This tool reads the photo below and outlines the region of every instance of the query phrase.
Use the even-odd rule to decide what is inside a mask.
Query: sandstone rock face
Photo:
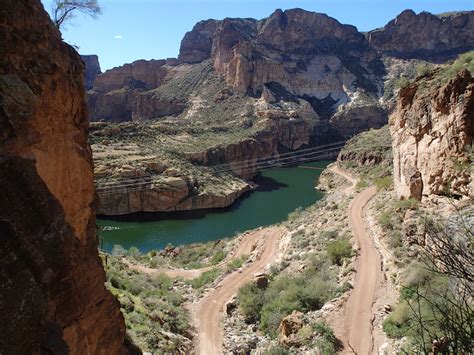
[[[186,154],[186,158],[194,163],[207,166],[219,166],[219,170],[231,171],[233,173],[244,178],[251,178],[256,175],[259,164],[257,159],[274,155],[277,157],[279,152],[278,148],[283,147],[289,150],[295,150],[310,143],[314,128],[316,123],[311,120],[306,120],[297,116],[290,119],[287,112],[283,111],[260,111],[259,115],[268,118],[260,123],[266,127],[254,138],[241,140],[240,142],[226,145],[213,147],[200,152]]]
[[[196,86],[192,78],[172,85],[159,92],[155,90],[183,74],[198,63],[208,60],[212,61],[214,70],[223,77],[229,86],[227,96],[237,92],[263,98],[269,103],[279,103],[306,102],[311,112],[315,111],[317,115],[330,117],[340,105],[351,101],[358,92],[365,91],[370,95],[376,95],[381,90],[383,65],[375,52],[369,48],[367,40],[355,27],[342,24],[325,15],[297,9],[285,11],[278,10],[268,18],[260,21],[252,19],[226,19],[221,21],[211,20],[199,22],[182,40],[178,65],[157,61],[141,61],[115,68],[97,77],[93,90],[89,92],[88,104],[91,120],[130,120],[141,121],[169,116],[177,116],[192,106],[192,101],[199,92],[188,92],[183,95],[183,87],[192,88]],[[173,97],[175,89],[182,93]],[[225,100],[222,95],[215,100]]]
[[[216,71],[223,75],[229,84],[236,90],[259,95],[262,91],[265,83],[277,82],[290,92],[299,96],[307,95],[321,99],[331,96],[334,100],[344,102],[348,101],[346,90],[350,91],[367,79],[360,75],[364,70],[370,76],[371,68],[363,68],[359,58],[364,56],[363,61],[377,60],[375,56],[367,50],[366,39],[353,26],[343,25],[326,15],[295,9],[285,11],[277,10],[268,18],[261,21],[239,20],[227,19],[222,21],[214,36],[212,55]],[[350,60],[352,67],[347,66]],[[362,79],[357,81],[359,75]]]
[[[92,88],[95,80],[98,75],[101,74],[101,70],[98,57],[97,55],[81,55],[81,58],[84,63],[85,67],[85,86],[86,90],[88,90]]]
[[[474,49],[474,11],[449,14],[442,16],[433,15],[427,12],[423,12],[417,14],[411,10],[405,10],[393,20],[388,23],[385,27],[369,32],[367,36],[369,42],[371,46],[388,54],[402,57],[437,58],[450,57],[464,51]]]
[[[421,200],[422,196],[454,194],[460,196],[468,196],[471,192],[472,178],[469,167],[472,163],[466,150],[473,143],[474,129],[474,80],[469,72],[464,70],[444,84],[438,84],[440,74],[435,72],[423,78],[401,90],[398,99],[397,109],[390,121],[390,127],[394,157],[394,178],[395,190],[400,197],[407,198],[411,197]]]
[[[383,126],[387,123],[388,116],[386,110],[382,107],[373,103],[372,105],[355,106],[341,107],[340,111],[335,114],[331,119],[331,122],[340,134],[346,137],[350,137],[357,133],[373,128],[379,128]]]
[[[210,57],[214,33],[219,22],[214,20],[209,20],[205,21],[202,21],[195,25],[194,30],[186,33],[181,43],[179,56],[179,60],[186,63],[198,63]]]
[[[95,229],[94,189],[91,152],[87,142],[87,122],[83,83],[83,65],[79,56],[72,48],[64,43],[38,0],[6,0],[0,10],[0,94],[0,179],[2,186],[0,193],[0,233],[2,237],[0,281],[0,310],[2,314],[0,345],[0,353],[115,354],[124,353],[125,324],[116,299],[104,288],[105,276],[98,256]]]
[[[244,193],[250,190],[250,186],[245,183],[238,184],[219,192],[214,193],[210,192],[199,192],[192,181],[177,177],[167,177],[163,179],[158,183],[151,183],[148,185],[141,184],[139,190],[125,191],[103,192],[99,192],[99,206],[98,213],[102,215],[123,215],[141,211],[146,212],[160,212],[183,211],[217,208],[224,208],[229,206],[233,203]]]
[[[100,92],[105,92],[117,90],[127,86],[130,88],[145,88],[149,89],[158,87],[166,74],[166,70],[162,67],[166,64],[166,60],[139,60],[130,64],[126,64],[120,67],[114,68],[97,77],[94,83],[94,90]]]
[[[87,91],[87,103],[90,119],[94,121],[107,120],[118,122],[134,120],[143,120],[182,113],[185,106],[183,102],[176,98],[160,97],[150,90],[156,89],[168,81],[186,71],[189,66],[185,65],[180,66],[172,59],[165,60],[141,60],[112,69],[96,77],[92,90]]]

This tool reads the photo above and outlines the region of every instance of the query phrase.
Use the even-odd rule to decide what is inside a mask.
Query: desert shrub
[[[378,220],[379,226],[383,228],[381,229],[388,230],[393,229],[394,226],[393,225],[392,217],[391,213],[387,212],[383,212],[379,215]]]
[[[119,300],[126,323],[128,336],[144,351],[159,353],[165,352],[172,353],[180,347],[184,337],[188,337],[189,321],[187,312],[183,306],[184,298],[173,290],[173,281],[164,274],[154,275],[145,275],[131,270],[116,257],[110,256],[107,274],[107,287]],[[165,332],[171,332],[183,336],[171,338]]]
[[[393,178],[390,176],[386,176],[384,177],[376,178],[374,181],[374,183],[378,190],[385,190],[390,189],[393,185]]]
[[[418,203],[418,202],[416,199],[412,198],[408,199],[405,199],[399,200],[396,202],[394,206],[395,210],[402,213],[410,209],[413,209],[417,207]]]
[[[114,256],[123,256],[127,255],[127,250],[120,245],[114,245],[111,254]]]
[[[194,279],[188,281],[188,282],[192,287],[196,289],[200,289],[208,284],[212,282],[220,275],[221,271],[221,270],[217,268],[214,268],[210,270],[203,273],[198,277]]]
[[[133,246],[132,247],[131,246],[127,252],[127,255],[132,257],[136,259],[137,258],[141,256],[141,254],[138,248]]]
[[[406,77],[402,76],[400,77],[394,81],[394,85],[396,89],[402,89],[406,87],[411,82]]]
[[[318,335],[319,339],[317,345],[323,355],[335,354],[339,350],[338,341],[332,329],[323,321],[319,321],[311,324],[313,331]]]
[[[264,353],[264,355],[286,355],[291,354],[288,349],[283,346],[279,344],[277,345],[273,345],[267,349]]]
[[[322,230],[320,237],[324,239],[328,240],[332,239],[337,238],[338,234],[338,231],[336,230],[324,230],[323,232]]]
[[[254,322],[259,319],[260,312],[264,303],[264,291],[256,286],[254,283],[248,283],[239,289],[237,296],[238,301],[240,310],[244,316],[248,321]]]
[[[210,261],[213,265],[217,264],[226,258],[226,254],[223,250],[219,250],[213,255]]]
[[[398,305],[392,313],[384,320],[383,325],[383,330],[389,337],[394,338],[401,338],[406,335],[410,326],[409,322],[410,318],[410,314],[408,306],[406,303],[403,303]]]
[[[341,265],[344,258],[350,258],[352,255],[352,247],[349,241],[345,239],[340,240],[328,243],[326,250],[333,264]]]
[[[294,311],[306,312],[319,309],[324,305],[324,303],[334,296],[336,287],[330,280],[331,276],[327,274],[327,269],[322,269],[316,270],[310,265],[304,273],[298,276],[293,276],[281,275],[271,282],[265,291],[263,299],[264,303],[260,312],[260,328],[263,332],[271,337],[276,337],[278,327],[282,319]]]
[[[248,255],[243,255],[239,257],[232,259],[227,265],[227,272],[231,272],[242,267],[242,266],[248,258]]]
[[[200,244],[193,244],[182,246],[180,248],[180,252],[169,258],[170,264],[176,267],[180,267],[188,269],[193,269],[202,268],[211,265],[215,265],[225,259],[226,253],[224,249],[225,242],[220,241],[211,241],[211,242]]]

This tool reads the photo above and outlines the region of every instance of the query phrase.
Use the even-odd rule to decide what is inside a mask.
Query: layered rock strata
[[[394,158],[394,178],[395,190],[400,198],[414,198],[421,200],[423,196],[435,195],[466,196],[472,194],[472,146],[474,134],[474,80],[468,70],[463,70],[450,79],[444,78],[445,71],[439,70],[424,77],[402,89],[399,94],[396,112],[391,118],[390,125]]]
[[[124,346],[125,326],[118,302],[104,287],[105,275],[97,250],[98,243],[95,232],[95,203],[91,151],[87,143],[87,119],[83,85],[83,63],[73,48],[62,42],[60,34],[38,0],[5,0],[0,8],[0,165],[0,234],[2,238],[0,277],[0,311],[2,315],[0,345],[0,354],[36,353],[73,354],[119,354],[127,352]]]

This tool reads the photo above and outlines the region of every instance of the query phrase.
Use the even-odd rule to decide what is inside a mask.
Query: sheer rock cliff
[[[451,78],[443,80],[442,71],[436,71],[420,78],[415,82],[402,89],[399,94],[397,108],[390,121],[394,159],[394,181],[395,189],[399,197],[420,199],[433,195],[451,195],[460,197],[472,194],[471,152],[474,134],[474,80],[468,70],[463,70]]]
[[[104,288],[105,274],[98,254],[95,221],[95,192],[93,179],[92,156],[87,140],[88,123],[84,98],[83,78],[84,68],[80,57],[71,46],[66,45],[38,0],[5,0],[0,8],[0,154],[0,234],[2,239],[0,275],[0,311],[2,315],[0,345],[0,354],[39,353],[70,354],[115,354],[128,353],[124,346],[125,325],[117,300]]]

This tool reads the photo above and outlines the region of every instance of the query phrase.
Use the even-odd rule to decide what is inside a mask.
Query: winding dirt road
[[[365,189],[356,196],[351,203],[348,210],[348,214],[358,250],[358,255],[355,266],[356,272],[354,287],[346,303],[344,311],[344,316],[341,321],[344,327],[343,342],[345,346],[343,353],[364,355],[369,354],[376,354],[377,350],[374,347],[373,327],[372,323],[374,318],[373,307],[378,289],[381,287],[381,281],[383,277],[381,258],[379,253],[366,229],[364,220],[365,210],[368,203],[376,194],[376,190],[373,186]],[[350,194],[354,189],[357,181],[337,166],[333,166],[331,170],[352,182],[352,186],[345,189],[345,193]]]
[[[373,344],[373,305],[375,301],[376,291],[383,277],[381,267],[381,261],[379,253],[366,230],[363,216],[367,204],[376,193],[375,187],[369,187],[358,194],[351,203],[349,207],[349,214],[351,224],[358,248],[359,252],[356,262],[356,275],[353,289],[349,297],[345,307],[345,317],[346,340],[349,347],[354,353],[363,355],[374,353]]]
[[[232,273],[220,282],[216,288],[198,302],[195,309],[195,313],[198,333],[199,347],[199,354],[208,355],[222,354],[222,350],[223,338],[220,323],[224,309],[225,303],[231,299],[243,285],[250,281],[256,273],[263,272],[266,266],[274,260],[278,253],[280,240],[286,230],[281,227],[270,227],[259,231],[264,239],[264,243],[258,259],[251,264],[240,271]]]

